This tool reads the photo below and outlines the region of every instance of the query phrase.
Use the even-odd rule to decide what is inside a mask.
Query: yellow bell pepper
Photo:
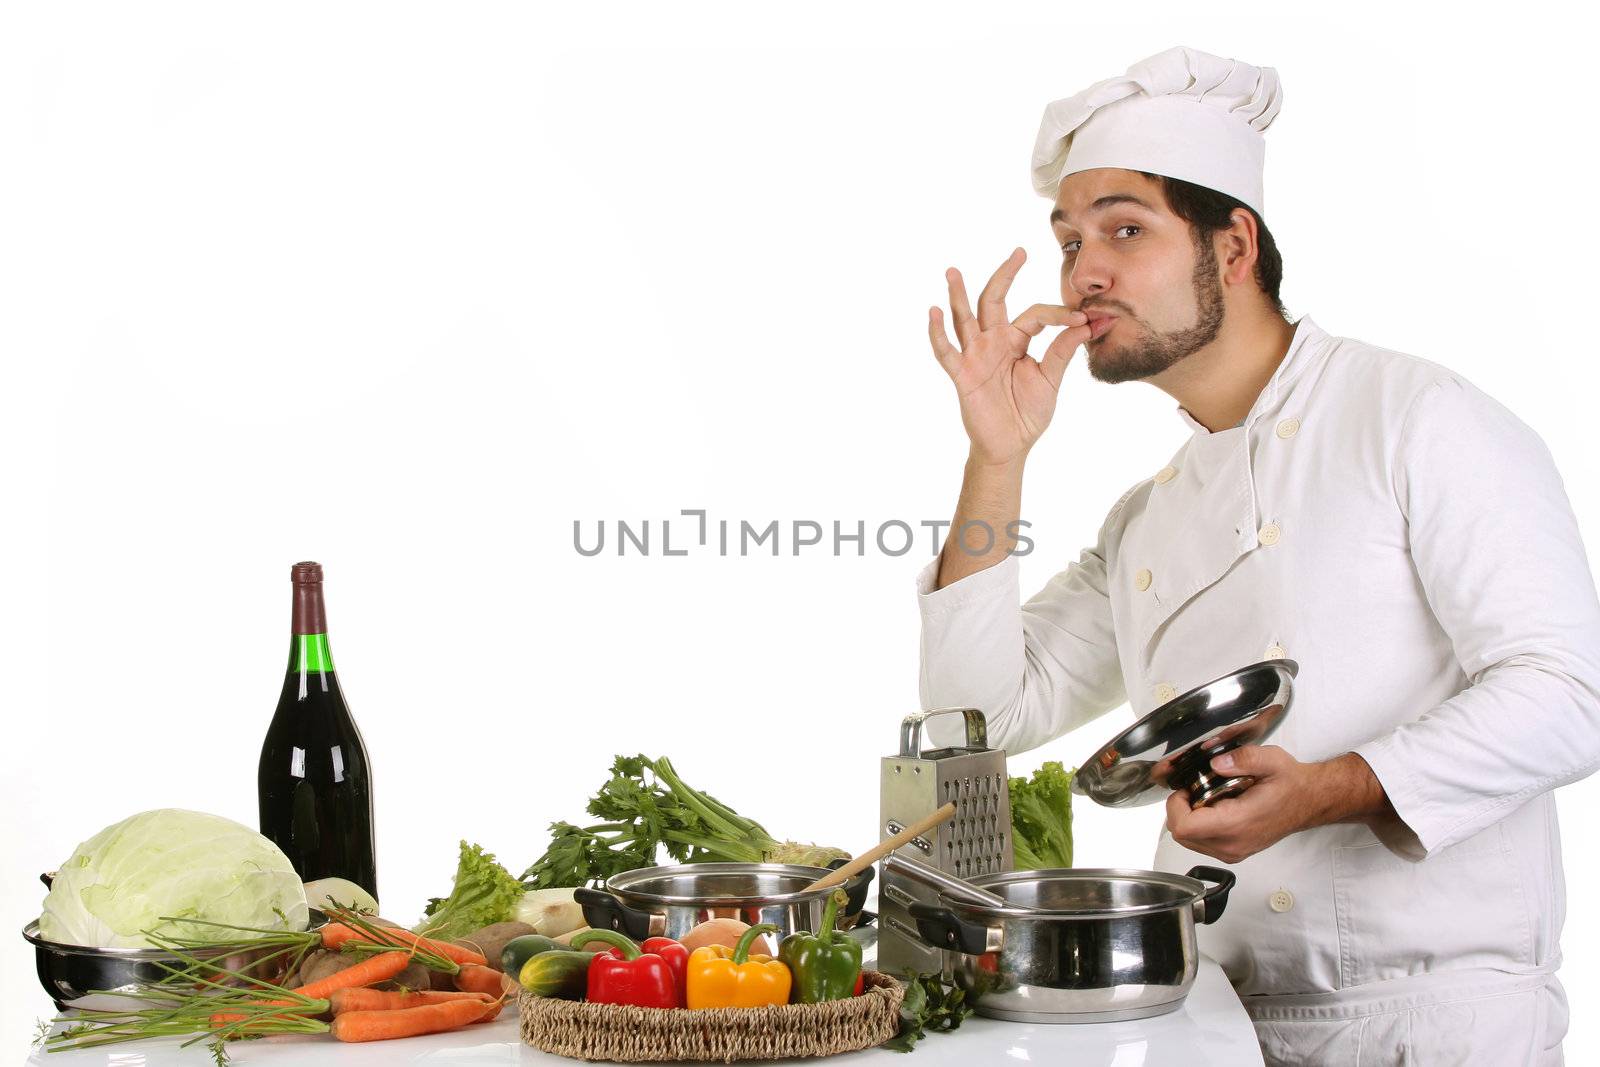
[[[765,932],[776,933],[777,927],[771,923],[754,925],[744,932],[734,950],[717,944],[699,948],[690,955],[687,967],[686,1005],[690,1009],[737,1007],[756,1007],[787,1004],[793,977],[786,963],[764,954],[751,955],[749,950],[754,941]]]

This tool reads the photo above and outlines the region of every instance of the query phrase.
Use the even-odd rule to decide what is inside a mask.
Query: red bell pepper
[[[589,966],[587,977],[587,999],[591,1002],[659,1008],[676,1008],[685,1006],[669,960],[658,954],[642,952],[640,945],[624,935],[611,930],[593,929],[581,933],[570,939],[574,949],[596,941],[621,950],[622,958],[603,954],[595,956]]]
[[[689,950],[678,941],[668,937],[650,937],[640,944],[640,952],[659,955],[666,959],[677,981],[680,993],[685,991]],[[626,959],[621,948],[609,944],[602,948],[598,948],[597,954],[604,955],[617,959]]]
[[[687,965],[690,953],[688,949],[678,941],[667,937],[650,937],[642,943],[641,952],[659,955],[667,961],[675,980],[678,998],[678,1007],[686,1004],[686,987]]]

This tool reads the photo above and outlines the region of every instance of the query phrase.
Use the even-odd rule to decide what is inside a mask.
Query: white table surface
[[[1060,1064],[1081,1067],[1245,1067],[1263,1063],[1249,1018],[1216,962],[1202,957],[1197,980],[1182,1007],[1163,1016],[1128,1022],[1047,1025],[1006,1022],[971,1016],[955,1032],[930,1034],[918,1043],[908,1063],[928,1067],[1012,1062]],[[477,1067],[536,1064],[571,1064],[581,1062],[542,1052],[521,1044],[515,1013],[508,1012],[494,1023],[449,1033],[367,1044],[342,1044],[325,1035],[284,1037],[228,1043],[230,1059],[241,1067],[388,1067],[392,1065],[458,1065]],[[213,1062],[203,1042],[182,1050],[177,1038],[119,1044],[92,1050],[32,1054],[25,1063],[42,1067],[202,1067]],[[878,1048],[828,1057],[828,1064],[891,1063],[905,1054]],[[812,1064],[817,1060],[767,1061]]]

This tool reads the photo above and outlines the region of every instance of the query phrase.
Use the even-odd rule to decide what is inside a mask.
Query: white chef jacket
[[[1556,971],[1565,899],[1553,789],[1600,766],[1600,603],[1563,483],[1542,440],[1506,408],[1442,365],[1327,333],[1302,316],[1286,355],[1240,426],[1212,433],[1178,407],[1192,434],[1163,469],[1132,487],[1111,509],[1093,545],[1021,607],[1015,556],[936,591],[937,558],[915,577],[922,620],[920,695],[923,707],[974,706],[986,712],[992,745],[1014,754],[1036,748],[1125,702],[1140,716],[1188,689],[1254,661],[1286,656],[1299,662],[1293,708],[1270,741],[1305,762],[1357,751],[1370,765],[1406,826],[1380,840],[1365,824],[1327,825],[1290,836],[1241,863],[1224,917],[1197,930],[1201,950],[1220,961],[1255,1020],[1269,1063],[1463,1062],[1558,1063],[1568,1015]],[[1163,829],[1153,866],[1173,872],[1216,861],[1178,846]],[[932,743],[959,744],[960,721],[942,718],[926,729]]]

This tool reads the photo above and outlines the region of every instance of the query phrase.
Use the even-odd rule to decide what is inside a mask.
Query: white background
[[[38,912],[43,872],[103,825],[159,805],[199,808],[253,823],[255,761],[286,662],[291,562],[324,563],[333,652],[375,764],[384,910],[406,920],[448,886],[460,837],[484,843],[517,872],[542,851],[548,821],[577,818],[615,753],[670,754],[685,776],[778,832],[859,850],[876,841],[878,764],[918,697],[914,573],[933,551],[926,531],[909,555],[789,555],[662,557],[659,522],[690,507],[733,522],[948,520],[966,451],[953,391],[928,350],[924,323],[951,264],[977,289],[1014,245],[1029,251],[1010,308],[1058,300],[1056,250],[1026,167],[1043,105],[1177,43],[1278,68],[1286,103],[1269,134],[1266,217],[1285,255],[1285,303],[1329,331],[1445,362],[1507,404],[1548,441],[1592,550],[1600,536],[1600,462],[1593,444],[1592,32],[1535,3],[1479,23],[1411,21],[1390,5],[1289,16],[1267,6],[1145,5],[1142,18],[1069,8],[617,7],[580,24],[531,5],[206,5],[13,6],[0,27],[0,330],[4,331],[5,722],[3,923],[17,930]],[[1037,548],[1023,563],[1025,594],[1075,558],[1118,493],[1162,464],[1186,435],[1171,398],[1148,386],[1093,383],[1078,359],[1029,473],[1024,508]],[[1560,792],[1572,902],[1565,935],[1571,1063],[1600,1056],[1600,920],[1587,903],[1595,876],[1592,779]],[[1081,804],[1075,820],[1080,864],[1148,866],[1161,809],[1113,812]],[[34,1018],[48,1015],[25,943],[0,936],[0,1046],[22,1052]],[[571,524],[654,523],[651,556],[578,556]],[[1078,761],[1129,719],[1126,709],[1013,762]]]

